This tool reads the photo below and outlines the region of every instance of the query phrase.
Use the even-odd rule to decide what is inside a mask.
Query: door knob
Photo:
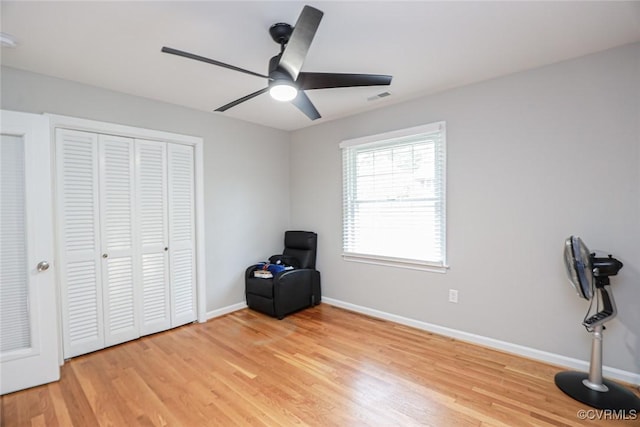
[[[42,261],[37,264],[37,271],[42,272],[48,270],[48,269],[50,266],[48,262],[46,261]]]
[[[107,258],[108,256],[108,254],[104,253],[102,256],[102,258]]]

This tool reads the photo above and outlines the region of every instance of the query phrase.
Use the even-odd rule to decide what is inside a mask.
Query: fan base
[[[566,394],[574,399],[592,407],[599,409],[606,409],[616,411],[629,411],[633,410],[640,411],[640,399],[632,392],[614,382],[604,379],[603,383],[608,389],[608,391],[601,392],[593,390],[584,385],[583,380],[588,379],[588,373],[570,371],[555,374],[555,384]]]
[[[293,27],[291,25],[284,23],[276,23],[269,28],[269,32],[273,40],[277,43],[281,45],[286,45],[288,42],[291,35],[293,31]]]

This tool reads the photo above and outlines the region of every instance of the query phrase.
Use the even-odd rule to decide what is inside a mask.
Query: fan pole
[[[593,332],[590,366],[588,379],[582,380],[585,386],[595,391],[604,392],[608,391],[607,386],[603,384],[602,368],[603,352],[603,325],[598,325],[593,328]]]

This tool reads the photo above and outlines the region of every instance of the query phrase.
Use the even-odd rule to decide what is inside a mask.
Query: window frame
[[[449,268],[447,261],[447,238],[448,234],[447,225],[447,164],[446,121],[439,121],[423,125],[372,135],[342,141],[339,146],[342,151],[343,184],[342,191],[343,210],[342,233],[342,257],[346,261],[388,266],[442,273],[446,273]],[[355,161],[355,156],[347,159],[347,150],[358,146],[370,148],[377,146],[393,147],[393,140],[397,140],[398,147],[403,144],[402,139],[431,133],[440,132],[441,140],[439,148],[442,158],[441,168],[441,196],[440,201],[442,208],[441,226],[442,238],[441,250],[442,261],[438,262],[362,253],[348,252],[345,248],[346,221],[348,216],[347,211],[349,205],[348,200],[348,193],[354,192],[357,181],[354,176],[347,172],[347,161]]]

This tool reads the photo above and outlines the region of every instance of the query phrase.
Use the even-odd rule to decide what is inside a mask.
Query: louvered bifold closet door
[[[107,135],[99,135],[101,244],[102,248],[102,273],[104,312],[105,346],[113,345],[139,337],[138,289],[136,285],[139,281],[137,276],[134,233],[134,139]]]
[[[141,316],[140,335],[146,335],[171,328],[168,250],[167,190],[167,144],[163,142],[136,140],[135,144],[136,164],[136,207],[138,222],[138,240],[140,247],[141,278],[140,285],[141,289],[140,312]]]
[[[194,170],[194,152],[192,146],[173,144],[168,144],[168,189],[169,211],[169,250],[171,293],[171,309],[172,327],[178,326],[196,320],[195,246]]]
[[[58,268],[61,286],[64,356],[67,358],[104,348],[101,273],[99,238],[100,230],[99,224],[98,141],[97,135],[91,133],[61,129],[56,129],[56,136],[57,229],[58,237]]]

